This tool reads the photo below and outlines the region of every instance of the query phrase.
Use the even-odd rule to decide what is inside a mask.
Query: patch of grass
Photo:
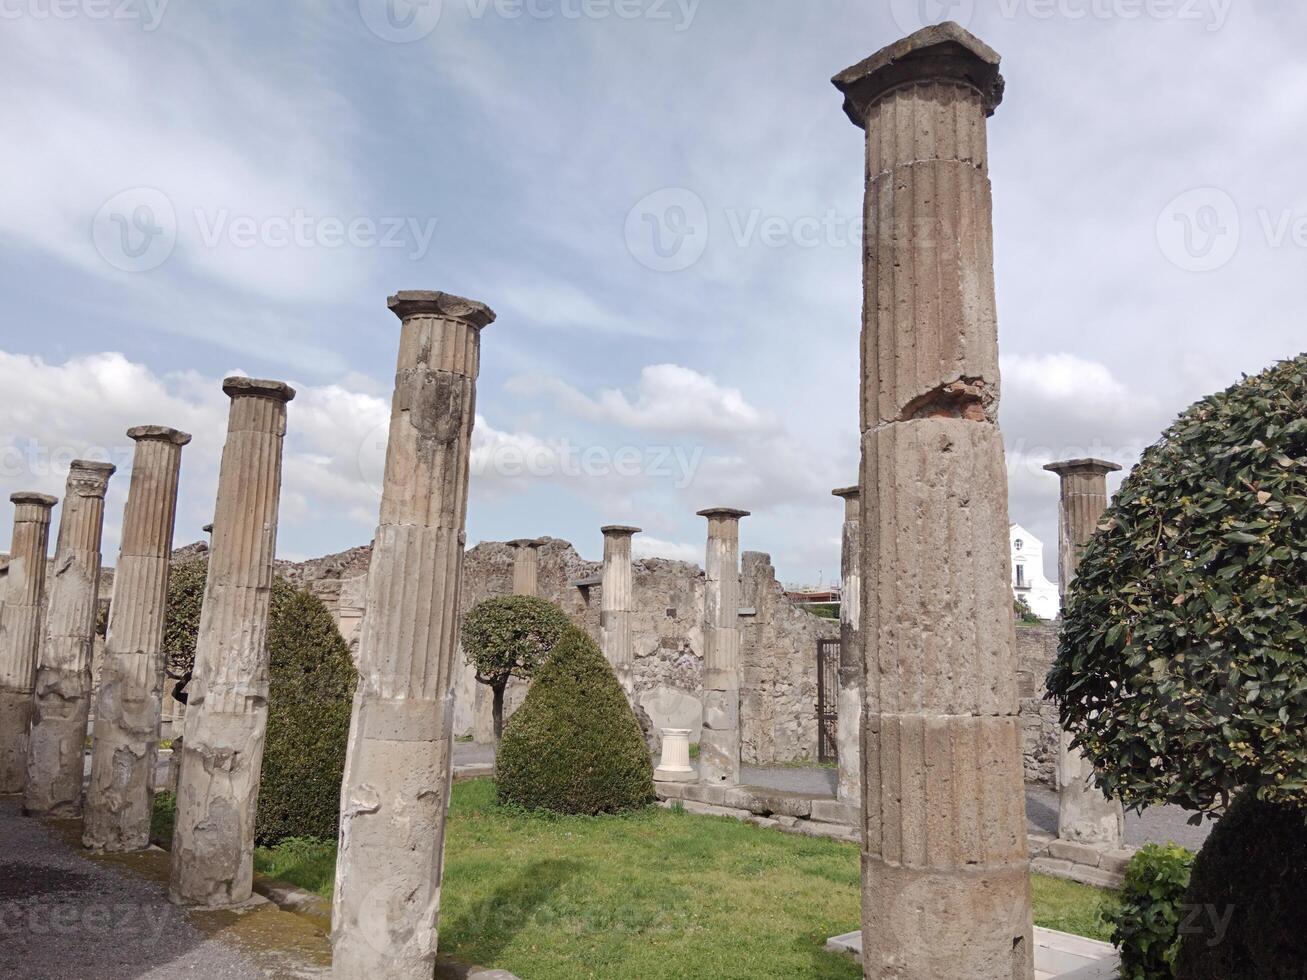
[[[1113,928],[1108,916],[1120,905],[1119,893],[1060,879],[1032,874],[1032,885],[1035,925],[1110,943]]]
[[[700,752],[700,747],[699,743],[689,743],[688,750],[689,758],[693,760],[699,758]]]
[[[800,608],[813,615],[819,618],[834,620],[839,620],[840,616],[840,606],[837,604],[803,604]]]
[[[159,792],[154,795],[151,822],[150,838],[151,842],[166,850],[170,850],[175,819],[175,796],[169,792]]]
[[[257,872],[289,883],[329,899],[333,890],[337,845],[336,841],[324,841],[313,838],[287,838],[273,847],[256,847],[254,855],[254,867]]]

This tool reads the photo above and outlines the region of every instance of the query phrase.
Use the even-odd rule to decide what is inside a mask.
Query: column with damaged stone
[[[1124,812],[1121,802],[1106,797],[1093,781],[1093,768],[1080,749],[1071,747],[1071,735],[1062,731],[1058,767],[1059,805],[1058,835],[1060,839],[1082,844],[1112,848],[1121,848],[1124,838]],[[1121,469],[1118,464],[1096,459],[1078,459],[1050,464],[1045,469],[1058,475],[1061,481],[1059,521],[1059,588],[1064,608],[1077,569],[1081,552],[1092,536],[1108,504],[1106,476]]]
[[[91,776],[84,813],[83,844],[89,848],[114,852],[143,850],[149,846],[153,776],[157,760],[162,719],[166,660],[163,638],[182,448],[190,442],[190,435],[171,428],[151,425],[132,428],[126,433],[135,443],[130,487],[123,518],[121,546],[116,567],[104,658],[96,701]]]
[[[632,585],[632,538],[642,529],[628,526],[606,526],[601,529],[604,540],[602,572],[600,624],[603,651],[628,697],[634,695],[634,660],[631,627]]]
[[[738,623],[739,609],[739,520],[750,515],[745,511],[719,507],[699,512],[708,522],[705,574],[703,677],[703,719],[699,757],[700,783],[731,786],[738,784],[740,763],[740,635]]]
[[[861,806],[861,717],[863,709],[863,662],[860,628],[861,588],[861,515],[860,488],[856,486],[833,491],[833,495],[845,501],[841,559],[840,656],[837,725],[837,799],[846,805]]]
[[[1007,478],[997,416],[999,385],[986,124],[1002,97],[998,54],[954,23],[918,31],[835,77],[850,119],[867,132],[862,415],[863,646],[865,651],[863,925],[864,975],[903,980],[1031,980],[1033,967],[1022,757],[1008,555]]]
[[[436,955],[445,823],[451,780],[451,751],[458,642],[458,611],[481,330],[495,319],[484,304],[440,292],[404,291],[390,298],[389,306],[402,322],[379,524],[368,575],[366,608],[359,634],[359,683],[355,697],[341,803],[340,844],[333,904],[333,976],[350,980],[430,980]]]
[[[267,637],[288,402],[296,396],[293,387],[278,381],[228,377],[222,386],[230,398],[228,430],[220,465],[212,546],[185,717],[171,861],[170,898],[177,904],[214,908],[240,906],[251,899],[256,802],[266,733],[269,684]]]
[[[534,539],[518,539],[508,543],[514,550],[513,583],[513,595],[535,597],[538,593],[539,550],[544,542]]]
[[[30,492],[19,492],[10,496],[15,510],[7,576],[4,614],[0,624],[0,794],[22,793],[26,770],[27,744],[37,655],[39,649],[51,511],[57,502],[56,497]]]
[[[63,503],[32,700],[23,809],[27,814],[74,818],[82,813],[84,760],[92,684],[92,660],[98,602],[104,505],[108,481],[116,469],[111,463],[77,460],[71,464]]]

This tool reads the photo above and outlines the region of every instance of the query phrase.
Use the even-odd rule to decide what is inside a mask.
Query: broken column
[[[739,521],[750,514],[741,510],[719,508],[702,511],[697,515],[709,519],[706,553],[703,640],[703,725],[700,739],[699,762],[700,782],[712,785],[736,785],[739,780],[740,756],[739,710],[740,690],[739,577]]]
[[[1106,797],[1093,781],[1093,768],[1080,749],[1071,747],[1071,734],[1061,731],[1058,767],[1059,804],[1058,835],[1061,839],[1083,844],[1115,848],[1121,847],[1124,839],[1124,812],[1121,802]],[[1059,521],[1059,589],[1064,609],[1082,549],[1092,536],[1108,504],[1106,475],[1121,469],[1118,464],[1096,459],[1080,459],[1050,464],[1045,469],[1059,475],[1061,482]]]
[[[239,906],[251,899],[255,812],[266,729],[270,671],[266,643],[276,541],[287,403],[296,396],[293,387],[278,381],[228,377],[223,390],[230,398],[228,430],[219,472],[212,545],[184,724],[171,862],[170,897],[177,904],[217,908]]]
[[[84,760],[92,684],[92,662],[98,604],[104,501],[107,485],[116,468],[110,463],[76,460],[71,463],[62,509],[33,692],[23,804],[24,813],[74,818],[82,813]]]
[[[848,805],[861,806],[861,718],[863,707],[863,664],[860,629],[861,581],[861,513],[860,488],[856,486],[833,491],[833,495],[845,501],[841,559],[840,648],[839,689],[836,738],[837,748],[837,800]]]
[[[350,980],[431,980],[437,945],[445,820],[451,783],[451,753],[458,642],[458,608],[481,330],[495,319],[484,304],[440,292],[404,291],[390,298],[389,306],[402,322],[379,525],[368,575],[366,609],[360,629],[358,686],[355,697],[341,803],[340,844],[333,905],[333,976]]]
[[[601,529],[604,539],[602,575],[600,624],[602,648],[628,698],[634,694],[634,660],[631,627],[632,585],[632,538],[642,529],[628,526],[606,526]]]
[[[508,543],[514,550],[513,583],[513,594],[523,596],[536,596],[538,592],[538,578],[539,550],[543,545],[543,541],[532,539],[518,539]]]
[[[156,767],[162,719],[166,660],[163,638],[182,448],[190,442],[191,435],[161,426],[142,426],[127,430],[135,446],[129,493],[123,517],[122,536],[96,704],[91,773],[84,814],[83,845],[112,852],[142,850],[149,846],[153,775]]]
[[[835,77],[850,119],[867,132],[862,411],[863,646],[865,650],[863,928],[864,974],[893,980],[1031,980],[1033,963],[1022,758],[1009,571],[1007,480],[997,419],[999,384],[986,126],[1004,91],[997,54],[955,23],[918,31]]]
[[[40,637],[50,520],[57,498],[39,493],[19,492],[10,496],[15,510],[6,585],[5,606],[0,628],[0,794],[22,793],[26,770],[27,740]]]

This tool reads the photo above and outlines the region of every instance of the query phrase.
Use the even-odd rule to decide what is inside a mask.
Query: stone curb
[[[839,821],[852,814],[852,808],[838,803],[832,798],[814,798],[754,787],[734,787],[706,786],[696,783],[658,783],[654,784],[660,806],[671,809],[678,805],[687,812],[702,815],[728,817],[757,826],[803,836],[826,838],[852,843],[861,843],[861,833],[856,827]]]
[[[1132,848],[1111,848],[1094,846],[1034,834],[1030,836],[1030,853],[1032,870],[1046,875],[1104,888],[1119,889],[1123,886],[1126,867],[1138,849]]]

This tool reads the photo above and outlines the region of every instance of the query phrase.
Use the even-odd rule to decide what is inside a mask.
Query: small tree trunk
[[[492,710],[494,742],[498,745],[502,735],[505,685],[493,685],[493,693]]]

